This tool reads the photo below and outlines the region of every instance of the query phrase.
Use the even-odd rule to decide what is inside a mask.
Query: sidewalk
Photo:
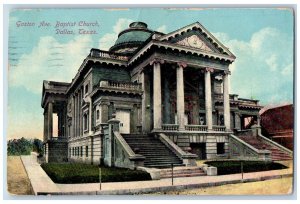
[[[36,161],[36,160],[28,158],[30,156],[24,156],[22,159],[25,166],[27,166],[26,170],[33,187],[35,194],[40,194],[47,195],[45,194],[60,195],[98,195],[103,194],[107,195],[128,194],[133,194],[162,191],[179,190],[190,188],[194,188],[214,186],[244,182],[248,182],[259,181],[278,178],[289,177],[293,176],[292,169],[277,170],[261,172],[248,173],[244,173],[243,178],[241,174],[236,174],[220,176],[210,176],[188,177],[174,178],[174,183],[173,187],[171,178],[166,179],[146,181],[102,183],[101,192],[99,183],[73,184],[56,184],[49,178]]]
[[[39,191],[40,192],[50,192],[48,193],[55,192],[59,192],[60,190],[56,184],[51,180],[45,172],[40,166],[37,162],[37,160],[36,156],[33,152],[31,155],[25,156],[21,156],[21,159],[26,171],[32,187],[34,194],[37,195]]]

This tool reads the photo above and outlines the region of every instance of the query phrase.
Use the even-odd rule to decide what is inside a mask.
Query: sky
[[[166,33],[170,32],[192,23],[198,21],[232,52],[236,56],[236,60],[230,67],[231,72],[230,79],[230,94],[237,94],[242,98],[258,99],[263,106],[279,105],[293,102],[293,73],[294,65],[293,60],[294,32],[293,11],[286,9],[243,9],[239,8],[231,9],[227,8],[211,9],[147,9],[39,9],[11,10],[9,19],[8,66],[7,76],[8,88],[8,132],[7,139],[26,137],[27,138],[43,138],[43,111],[41,107],[42,87],[42,80],[49,80],[70,82],[75,75],[79,67],[91,48],[97,48],[105,50],[112,46],[117,38],[118,33],[128,27],[129,23],[135,21],[142,21],[148,23],[148,28]],[[96,26],[78,26],[79,22],[92,23]],[[86,31],[93,30],[92,34],[79,33],[79,28]],[[73,34],[65,34],[69,31],[73,31]],[[44,26],[40,26],[42,21]]]

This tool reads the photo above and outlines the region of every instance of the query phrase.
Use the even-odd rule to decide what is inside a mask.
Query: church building
[[[272,151],[267,149],[268,145],[275,145],[260,134],[260,119],[259,112],[261,108],[258,100],[239,98],[237,94],[229,93],[229,84],[230,66],[236,59],[233,53],[198,22],[186,26],[166,34],[149,29],[145,22],[132,22],[129,27],[118,34],[118,38],[112,47],[107,51],[92,48],[89,54],[80,65],[77,73],[70,83],[43,80],[43,92],[41,105],[44,110],[44,151],[46,162],[79,162],[131,168],[139,166],[159,168],[169,167],[171,164],[179,166],[195,165],[195,159],[201,159],[253,158],[267,160],[272,159]],[[53,114],[57,114],[58,120],[58,137],[53,137]],[[250,137],[266,143],[264,147],[258,147],[246,139]],[[278,145],[279,150],[286,151]]]

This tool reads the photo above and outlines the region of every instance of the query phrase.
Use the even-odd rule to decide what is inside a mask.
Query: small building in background
[[[265,137],[266,136],[289,149],[293,150],[293,141],[294,113],[294,109],[293,104],[288,104],[290,105],[284,105],[270,108],[266,109],[262,114],[261,112],[261,119],[262,133]]]

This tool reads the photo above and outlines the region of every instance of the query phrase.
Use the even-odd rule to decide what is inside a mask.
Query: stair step
[[[123,137],[127,143],[132,149],[134,152],[142,155],[145,157],[144,166],[149,167],[161,168],[166,167],[170,167],[172,163],[176,166],[182,166],[182,162],[180,158],[179,158],[158,139],[152,136],[141,134],[122,134]]]
[[[271,151],[271,156],[272,160],[288,160],[293,158],[290,155],[283,151],[279,149],[275,146],[268,144],[261,139],[251,136],[240,136],[238,137],[244,141],[257,149],[262,150],[267,150]]]
[[[155,168],[168,168],[171,166],[167,164],[148,164],[144,166],[147,167],[152,168],[150,167]],[[174,164],[174,166],[185,166],[182,164]]]
[[[203,176],[207,175],[203,172],[204,173],[187,173],[177,174],[173,174],[173,178],[184,177],[194,177],[199,176]],[[161,175],[161,178],[171,178],[172,176],[172,174],[168,175]]]

